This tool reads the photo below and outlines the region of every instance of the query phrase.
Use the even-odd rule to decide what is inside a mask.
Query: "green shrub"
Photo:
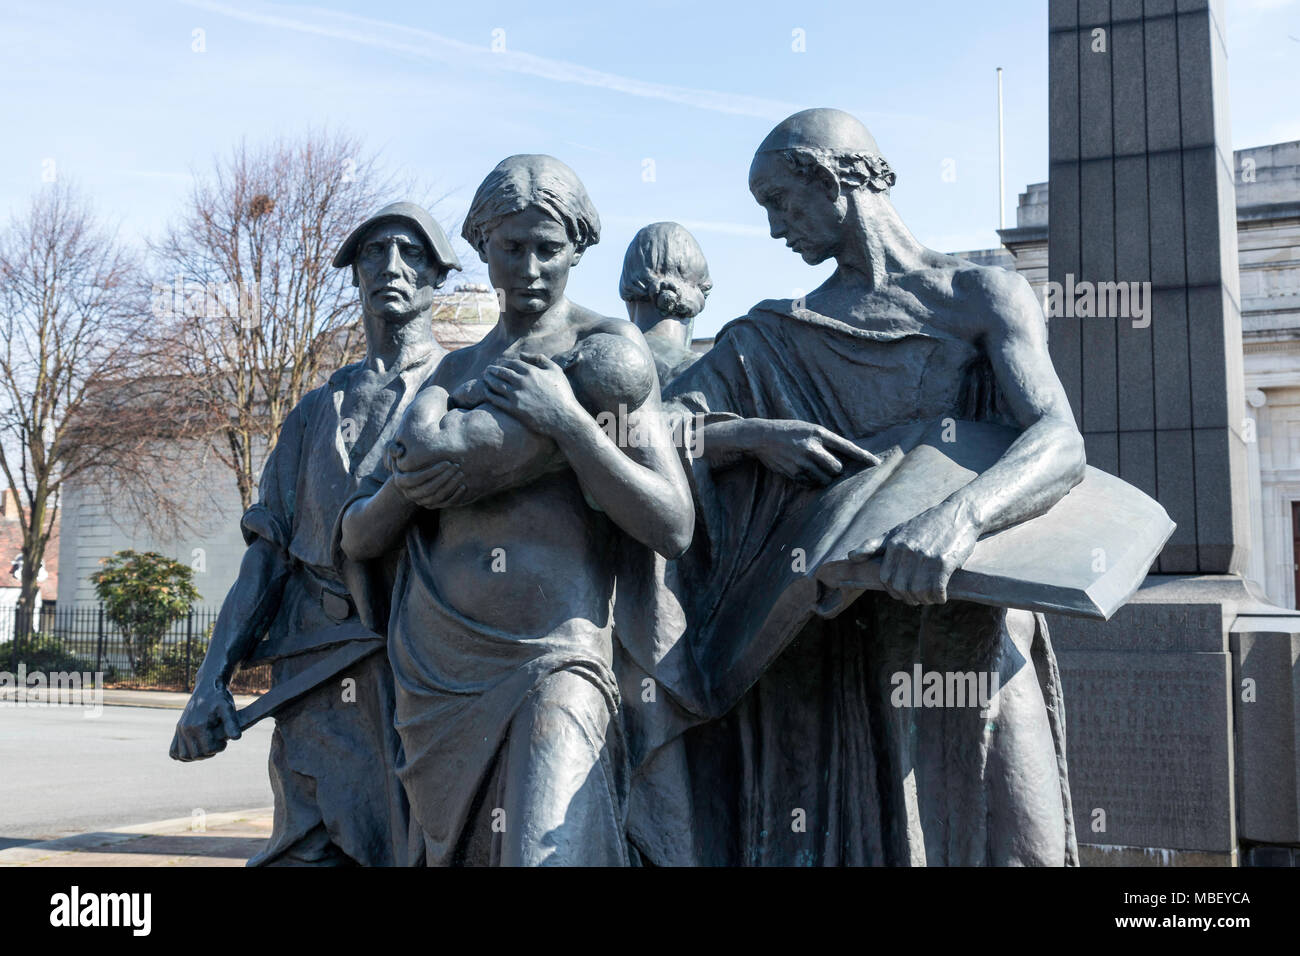
[[[152,683],[184,683],[186,678],[186,643],[183,638],[161,648],[151,663],[147,672],[139,674],[142,680]],[[189,662],[189,675],[191,679],[207,652],[212,627],[210,624],[205,635],[196,634],[190,639]]]
[[[94,670],[93,661],[87,661],[66,649],[62,640],[52,635],[33,634],[30,638],[24,638],[20,641],[18,657],[29,673],[37,671],[47,673],[64,671],[89,672]],[[6,647],[5,654],[11,653],[11,648]]]
[[[91,576],[98,596],[105,606],[105,615],[120,630],[133,675],[146,679],[159,671],[161,642],[171,624],[186,614],[200,595],[193,584],[193,570],[188,566],[156,552],[138,553],[128,548],[102,560],[103,569]],[[180,651],[183,670],[183,646]]]

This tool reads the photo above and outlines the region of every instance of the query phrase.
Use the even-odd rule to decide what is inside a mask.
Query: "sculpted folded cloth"
[[[264,539],[283,552],[285,563],[294,567],[265,640],[253,651],[253,660],[272,660],[273,687],[304,671],[340,644],[358,640],[378,642],[386,619],[362,621],[353,607],[364,591],[359,573],[344,581],[334,542],[337,513],[356,487],[356,477],[377,468],[399,419],[443,353],[435,347],[394,374],[389,412],[367,422],[349,449],[342,408],[358,365],[343,367],[291,411],[262,473],[258,500],[242,518],[245,540]],[[273,831],[266,847],[248,865],[396,865],[405,861],[410,811],[395,771],[401,743],[393,726],[394,696],[392,676],[384,654],[376,652],[277,712],[269,763],[275,805]],[[320,597],[325,592],[350,597],[339,606],[327,607]],[[391,577],[372,588],[386,599]],[[354,692],[345,699],[342,688],[349,677]]]
[[[423,840],[423,862],[429,865],[628,865],[628,852],[624,829],[627,782],[609,630],[577,616],[552,629],[520,634],[490,627],[457,612],[442,600],[428,571],[428,539],[412,534],[408,545],[414,549],[399,573],[389,652],[397,689],[396,725],[405,747],[398,772],[411,797],[413,821]]]
[[[522,473],[531,472],[531,462],[551,458],[556,467],[564,466],[552,441],[525,428],[508,415],[487,403],[488,387],[482,378],[472,379],[450,393],[438,386],[427,386],[406,411],[389,449],[394,470],[413,471],[444,461],[455,461],[469,478],[487,475],[500,480],[503,468]],[[565,370],[577,399],[594,416],[626,414],[642,405],[655,384],[654,364],[644,349],[626,336],[598,332],[581,340],[575,347],[554,360]]]
[[[1074,863],[1076,852],[1065,761],[1065,733],[1060,679],[1042,616],[954,601],[942,605],[908,606],[881,593],[866,593],[832,621],[817,617],[813,593],[800,630],[772,635],[748,581],[762,580],[764,562],[787,561],[794,542],[770,540],[773,527],[807,489],[748,460],[712,473],[705,459],[696,459],[691,477],[697,501],[697,544],[683,560],[669,564],[664,582],[680,600],[681,640],[666,644],[633,615],[617,614],[620,639],[627,648],[668,648],[637,661],[685,709],[676,725],[659,711],[629,726],[634,772],[628,833],[653,863],[950,865]],[[946,417],[1008,424],[991,366],[970,343],[929,322],[912,321],[884,331],[855,326],[781,300],[764,302],[720,331],[715,346],[667,389],[666,412],[717,420],[735,417],[808,421],[859,440],[910,422]],[[978,707],[926,709],[891,705],[892,675],[912,672],[929,671],[998,675],[995,713]],[[839,535],[854,515],[828,510],[822,533]],[[637,684],[620,670],[625,696]],[[686,723],[700,724],[673,740]]]

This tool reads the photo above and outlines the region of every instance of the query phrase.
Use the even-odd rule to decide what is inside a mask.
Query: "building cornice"
[[[1005,229],[997,230],[1000,239],[1004,245],[1020,244],[1032,242],[1047,242],[1049,233],[1048,226],[1039,226],[1009,227]]]

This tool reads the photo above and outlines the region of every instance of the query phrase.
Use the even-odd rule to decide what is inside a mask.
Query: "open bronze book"
[[[772,617],[812,601],[818,613],[832,617],[865,590],[882,590],[878,575],[883,537],[894,527],[942,501],[994,463],[1019,434],[1005,426],[951,420],[947,423],[910,426],[860,443],[882,457],[882,463],[839,480],[831,486],[799,497],[767,539],[778,547],[757,575],[771,578],[767,592],[775,598]],[[1133,595],[1175,527],[1160,503],[1119,478],[1089,467],[1082,482],[1046,513],[981,538],[965,565],[950,578],[948,599],[1106,620]],[[805,572],[791,576],[792,565]]]

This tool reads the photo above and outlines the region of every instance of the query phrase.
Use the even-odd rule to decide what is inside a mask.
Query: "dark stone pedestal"
[[[1249,582],[1238,576],[1152,576],[1126,606],[1105,624],[1070,618],[1052,618],[1049,625],[1061,667],[1066,703],[1068,757],[1077,833],[1084,865],[1237,865],[1244,860],[1240,843],[1300,844],[1297,697],[1300,693],[1300,613],[1267,605]]]

